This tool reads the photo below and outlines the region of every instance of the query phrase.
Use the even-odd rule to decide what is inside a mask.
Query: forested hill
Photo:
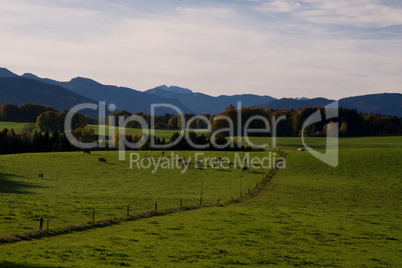
[[[382,93],[380,94],[374,94],[343,98],[338,101],[339,107],[350,109],[355,109],[359,112],[367,114],[378,114],[402,117],[402,94],[398,93]],[[281,109],[292,109],[296,110],[305,107],[323,107],[335,101],[330,99],[322,98],[305,99],[301,100],[290,98],[284,98],[277,100],[273,100],[254,106],[258,108]]]
[[[43,105],[56,107],[60,111],[70,109],[76,105],[82,103],[95,103],[95,101],[82,96],[60,86],[47,84],[39,81],[20,77],[0,77],[0,104],[10,103],[18,106],[27,103],[34,103]],[[89,110],[85,112],[91,116],[97,116],[97,112]]]

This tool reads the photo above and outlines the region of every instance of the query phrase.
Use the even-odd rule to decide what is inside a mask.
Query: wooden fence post
[[[42,216],[39,221],[40,221],[39,228],[39,230],[42,230],[43,228],[43,224],[44,220]]]
[[[203,189],[203,181],[201,181],[201,188],[200,201],[200,205],[202,205],[202,201]]]
[[[240,198],[242,198],[242,177],[240,177]]]

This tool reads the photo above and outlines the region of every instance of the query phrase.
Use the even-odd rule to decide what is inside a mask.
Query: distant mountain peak
[[[37,80],[41,78],[31,73],[23,73],[25,74],[21,75],[21,77],[32,79],[36,79]]]
[[[194,92],[189,89],[175,86],[171,86],[169,87],[165,85],[162,85],[157,87],[154,89],[159,89],[164,90],[170,92],[178,93],[183,94],[191,94]]]
[[[18,75],[17,75],[5,68],[1,68],[0,66],[0,77],[18,77]]]
[[[295,100],[309,100],[309,98],[303,97],[299,97],[301,98],[296,97]]]
[[[72,79],[71,78],[70,83],[75,84],[81,84],[96,85],[100,85],[102,84],[98,82],[89,78],[81,77],[76,77]]]

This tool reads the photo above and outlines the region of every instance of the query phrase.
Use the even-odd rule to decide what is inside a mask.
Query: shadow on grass
[[[0,173],[0,193],[12,193],[25,194],[29,194],[33,193],[28,189],[39,188],[41,188],[46,187],[38,184],[18,181],[15,179],[24,177],[15,175],[12,174]]]
[[[24,268],[32,268],[49,267],[56,267],[54,266],[47,266],[39,265],[41,266],[30,264],[24,264],[11,262],[3,261],[4,262],[0,262],[0,267],[15,268],[13,267]]]
[[[258,174],[267,174],[265,172],[257,171],[251,171],[251,173]]]

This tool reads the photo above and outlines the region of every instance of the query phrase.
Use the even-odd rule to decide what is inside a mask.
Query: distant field
[[[178,130],[163,130],[155,129],[157,130],[152,130],[154,131],[154,135],[162,139],[164,138],[168,141],[175,132],[181,132]],[[143,133],[152,134],[151,130],[145,130],[133,128],[126,128],[125,131],[126,134],[134,136],[136,135],[140,136]],[[115,128],[114,132],[109,130],[111,129],[107,126],[105,126],[106,136],[112,137],[115,133],[115,132],[119,131],[119,128]],[[99,135],[99,126],[97,125],[88,125],[91,127],[95,129],[95,134]]]
[[[27,123],[3,122],[0,122],[0,131],[6,128],[10,130],[13,129],[17,134]],[[164,138],[168,141],[174,133],[179,132],[181,131],[177,130],[161,130],[157,129],[153,131],[155,135],[156,136],[162,139]],[[126,134],[135,136],[136,135],[140,135],[143,133],[152,134],[151,130],[146,130],[131,128],[126,128],[125,130]],[[120,130],[118,129],[120,128],[115,128],[115,130],[111,132],[108,126],[105,127],[106,132],[106,136],[111,137],[116,134],[114,133]],[[99,135],[99,126],[97,125],[88,125],[93,128],[94,128],[95,132],[95,134]],[[197,133],[201,133],[206,132],[203,130],[193,130]]]
[[[13,129],[17,133],[28,123],[23,123],[7,122],[0,122],[0,131],[1,131],[6,128],[10,130]]]

